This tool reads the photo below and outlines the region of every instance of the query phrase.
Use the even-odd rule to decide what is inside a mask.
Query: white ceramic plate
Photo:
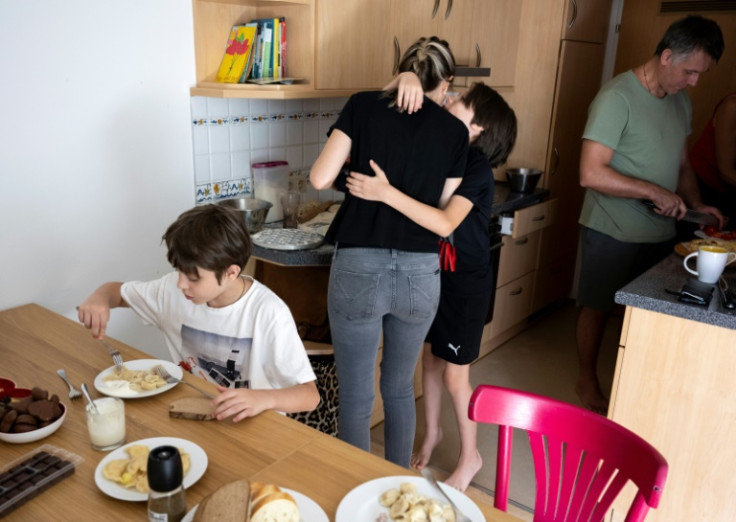
[[[163,393],[174,387],[178,383],[168,383],[161,387],[154,390],[137,392],[131,390],[126,386],[117,388],[108,384],[111,381],[105,381],[104,378],[112,373],[115,367],[113,365],[97,375],[94,381],[94,386],[97,391],[105,395],[126,399],[129,398],[143,398]],[[169,361],[154,359],[142,359],[138,360],[125,361],[124,365],[127,369],[134,370],[150,370],[158,365],[163,365],[170,375],[179,379],[183,378],[183,372],[181,368]]]
[[[61,416],[56,421],[45,427],[28,432],[22,433],[0,433],[0,440],[6,442],[19,444],[33,442],[43,439],[58,430],[63,423],[67,412],[67,408],[64,404],[60,402],[63,411]]]
[[[303,494],[287,488],[279,488],[291,495],[296,502],[299,509],[300,517],[301,521],[308,522],[330,522],[325,512],[315,501]],[[191,522],[197,509],[198,505],[197,505],[188,512],[181,522]]]
[[[349,492],[341,501],[337,509],[335,522],[374,522],[382,512],[388,514],[388,509],[380,505],[379,500],[380,495],[390,489],[398,489],[402,483],[411,483],[416,485],[419,494],[428,498],[433,499],[443,504],[448,503],[425,478],[416,476],[391,476],[372,480],[358,486]],[[485,522],[485,518],[476,504],[463,493],[451,487],[441,483],[441,487],[461,511],[474,522]]]
[[[182,479],[185,489],[193,485],[203,476],[208,464],[207,455],[199,445],[184,439],[172,437],[156,437],[136,441],[126,444],[106,455],[99,463],[95,471],[95,483],[102,492],[116,499],[128,501],[147,501],[147,494],[138,492],[135,488],[128,489],[116,482],[104,478],[102,471],[106,464],[112,460],[130,458],[125,448],[133,444],[145,445],[152,449],[158,446],[169,445],[179,448],[190,455],[191,461],[191,467]]]

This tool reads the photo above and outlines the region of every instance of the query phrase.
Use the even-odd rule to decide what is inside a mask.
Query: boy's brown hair
[[[460,102],[474,111],[472,122],[484,129],[471,145],[480,148],[486,156],[493,168],[505,163],[515,144],[517,133],[517,120],[514,112],[499,93],[487,85],[478,82],[473,84],[469,90],[462,95]]]
[[[198,267],[214,272],[219,283],[227,268],[234,264],[243,270],[251,254],[251,241],[244,220],[235,210],[214,204],[205,204],[191,209],[183,213],[168,228],[162,238],[168,249],[167,258],[173,267],[188,275],[198,276]]]

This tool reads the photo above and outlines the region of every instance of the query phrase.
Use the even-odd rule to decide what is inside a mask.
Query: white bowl
[[[0,440],[10,443],[20,444],[32,442],[40,440],[52,434],[57,431],[64,421],[67,412],[67,408],[64,403],[60,402],[59,403],[62,408],[62,415],[55,421],[47,426],[31,431],[23,433],[0,433]]]

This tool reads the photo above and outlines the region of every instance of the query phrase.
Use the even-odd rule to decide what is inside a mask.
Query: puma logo
[[[455,346],[454,347],[452,343],[448,343],[448,347],[452,350],[453,350],[456,356],[458,355],[458,352],[461,346],[462,345]]]

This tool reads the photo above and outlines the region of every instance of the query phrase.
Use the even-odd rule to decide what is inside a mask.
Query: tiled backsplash
[[[294,188],[302,190],[308,199],[326,200],[342,199],[342,194],[331,191],[315,191],[307,181],[308,173],[327,139],[327,132],[338,116],[347,98],[331,98],[284,100],[232,99],[197,97],[191,97],[196,203],[240,195],[249,195],[253,194],[251,163],[284,160],[288,162]]]

